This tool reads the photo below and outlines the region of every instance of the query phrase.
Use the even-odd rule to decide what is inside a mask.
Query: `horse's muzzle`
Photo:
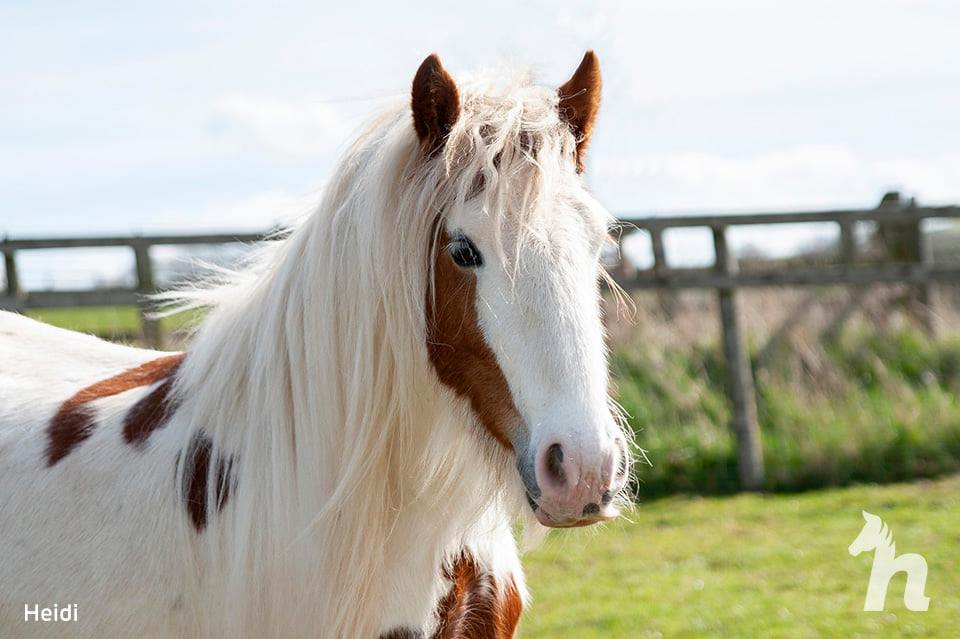
[[[545,526],[557,528],[581,527],[612,519],[620,515],[614,499],[626,487],[629,465],[629,456],[625,442],[620,438],[616,438],[607,446],[585,453],[582,448],[557,442],[541,447],[536,454],[533,465],[535,486],[527,486],[527,499],[539,522]]]

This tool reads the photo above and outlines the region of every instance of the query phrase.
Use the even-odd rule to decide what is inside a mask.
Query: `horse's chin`
[[[573,528],[584,527],[613,520],[620,515],[619,511],[612,506],[608,506],[595,515],[563,519],[554,517],[548,513],[541,507],[534,510],[535,517],[541,525],[551,528]]]

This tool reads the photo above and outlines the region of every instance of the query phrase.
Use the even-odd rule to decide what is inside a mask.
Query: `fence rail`
[[[753,380],[737,303],[737,289],[747,287],[840,285],[860,288],[875,284],[907,283],[914,286],[921,307],[932,310],[934,299],[933,283],[960,283],[960,264],[935,264],[921,222],[931,218],[960,218],[959,206],[923,207],[889,192],[876,209],[672,217],[622,217],[620,241],[639,230],[649,234],[654,261],[651,269],[639,270],[628,260],[621,259],[612,270],[615,280],[626,289],[675,290],[693,288],[717,290],[728,379],[727,390],[732,409],[732,429],[737,438],[739,472],[742,486],[749,490],[763,487],[764,468]],[[0,299],[0,308],[21,311],[33,308],[128,305],[140,306],[145,341],[160,348],[163,339],[157,323],[146,317],[145,297],[156,290],[149,248],[160,245],[180,245],[248,243],[265,239],[265,234],[230,234],[65,238],[61,239],[31,238],[0,240],[8,284]],[[27,291],[19,284],[16,253],[30,250],[128,246],[135,254],[137,287],[70,291]],[[773,265],[767,270],[741,271],[727,239],[729,227],[813,223],[834,223],[840,228],[838,263],[785,268]],[[715,260],[713,268],[672,268],[667,264],[663,233],[670,228],[706,227],[712,231]],[[899,230],[908,243],[896,259],[870,264],[860,262],[854,227],[859,223],[873,223],[880,229]],[[934,331],[936,317],[928,312],[927,327]]]
[[[162,348],[163,337],[158,323],[147,316],[146,296],[156,291],[150,247],[162,245],[218,245],[241,242],[249,243],[265,239],[266,234],[236,234],[83,237],[73,238],[5,238],[0,241],[0,251],[3,255],[6,277],[6,289],[0,299],[0,309],[19,311],[42,308],[65,308],[91,306],[135,305],[140,307],[142,328],[145,341],[155,348]],[[93,247],[129,247],[135,255],[136,288],[107,288],[87,290],[26,291],[20,284],[15,254],[26,250],[88,248]]]

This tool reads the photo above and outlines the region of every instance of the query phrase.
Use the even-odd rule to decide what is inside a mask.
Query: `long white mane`
[[[183,403],[174,427],[180,426],[185,447],[201,429],[213,442],[212,457],[232,459],[235,474],[230,507],[217,517],[212,513],[197,571],[227,584],[220,613],[235,624],[236,636],[266,632],[290,636],[311,630],[297,627],[298,610],[326,620],[323,636],[372,636],[376,631],[364,612],[385,596],[381,575],[391,561],[390,544],[399,519],[412,511],[430,515],[422,524],[424,535],[454,534],[453,522],[480,521],[489,508],[519,514],[522,501],[505,474],[515,463],[478,433],[432,375],[425,346],[425,309],[440,218],[473,197],[482,197],[490,223],[512,237],[535,236],[552,188],[570,175],[576,141],[558,116],[556,92],[518,77],[499,89],[484,79],[462,85],[463,110],[440,157],[427,162],[413,130],[409,106],[397,106],[378,118],[345,153],[316,210],[282,240],[262,246],[244,267],[157,297],[176,311],[198,306],[210,309],[192,340],[176,390]],[[216,509],[216,467],[210,463],[207,508]]]

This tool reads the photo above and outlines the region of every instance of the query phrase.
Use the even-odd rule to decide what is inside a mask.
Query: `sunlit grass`
[[[140,341],[142,334],[139,310],[133,306],[104,306],[100,307],[34,309],[26,312],[28,316],[58,327],[97,335],[104,338],[119,341]],[[174,333],[183,329],[196,315],[191,313],[183,313],[175,316],[162,318],[160,321],[162,330],[167,333]]]

